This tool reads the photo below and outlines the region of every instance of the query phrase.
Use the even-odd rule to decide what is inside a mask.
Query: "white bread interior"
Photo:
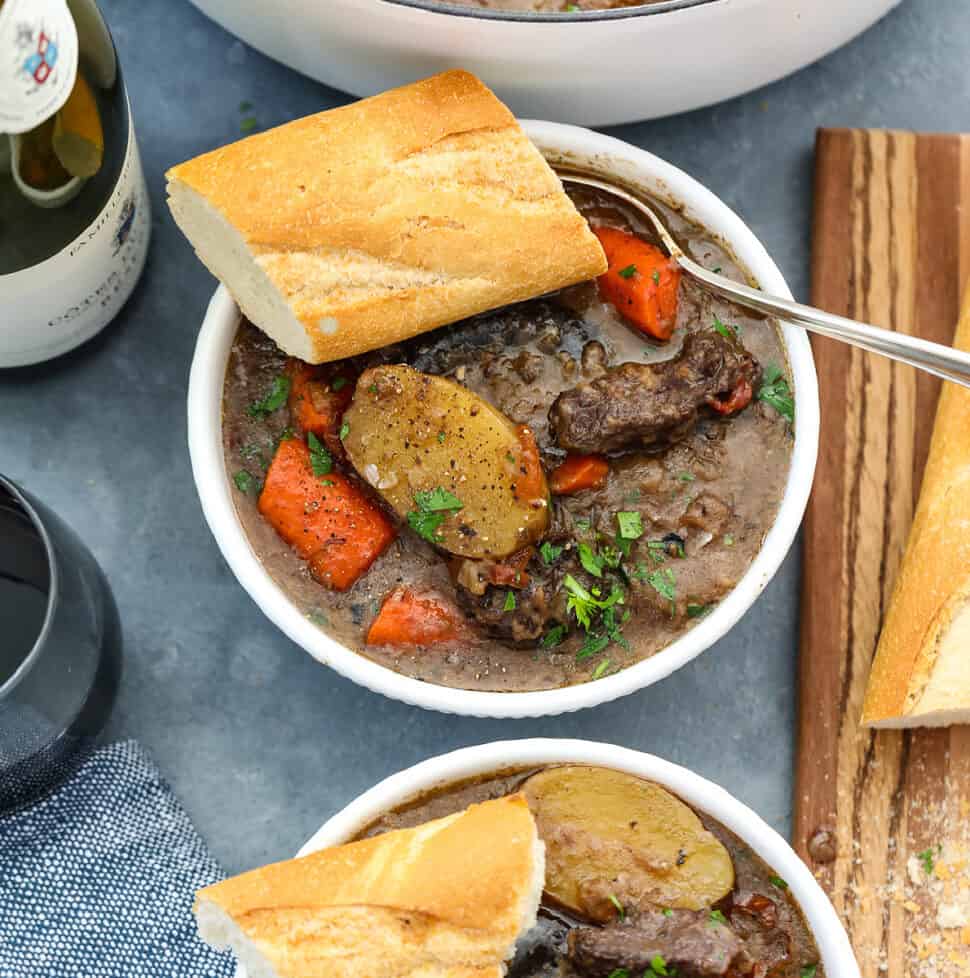
[[[871,670],[863,710],[863,724],[874,727],[943,726],[970,722],[970,390],[954,384],[943,384],[930,449],[914,520]],[[970,351],[970,293],[968,289],[954,339],[955,347]]]
[[[544,848],[525,800],[517,795],[476,805],[446,818],[264,867],[200,890],[195,909],[200,935],[215,948],[231,948],[253,978],[500,978],[520,936],[534,925],[544,881]]]
[[[563,190],[561,182],[503,104],[475,77],[461,70],[449,72],[258,134],[171,168],[167,175],[171,213],[207,267],[228,287],[245,315],[289,354],[314,363],[342,358],[386,345],[491,308],[530,298],[604,273],[607,261],[598,241]]]

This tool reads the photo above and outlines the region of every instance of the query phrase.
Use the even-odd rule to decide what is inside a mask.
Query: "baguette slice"
[[[928,458],[914,521],[870,675],[863,711],[863,724],[875,727],[940,726],[970,722],[970,389],[944,383],[938,408]],[[968,288],[953,345],[970,351],[970,292]]]
[[[257,869],[198,891],[195,908],[200,935],[215,948],[231,947],[252,978],[500,978],[519,936],[533,926],[544,881],[544,848],[525,799],[519,794],[477,805],[441,819]]]
[[[172,168],[168,173],[169,204],[176,221],[210,271],[228,287],[245,315],[289,354],[312,363],[334,360],[390,344],[482,311],[535,296],[602,274],[608,266],[601,246],[563,190],[560,181],[502,103],[475,77],[463,71],[452,71],[258,134]]]

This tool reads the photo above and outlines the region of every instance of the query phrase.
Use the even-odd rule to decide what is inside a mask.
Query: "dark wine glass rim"
[[[631,7],[567,12],[549,12],[494,10],[460,5],[456,0],[382,0],[387,3],[423,10],[435,14],[485,20],[531,23],[588,23],[593,21],[620,20],[653,16],[705,6],[723,0],[656,0],[652,3],[646,2]]]
[[[4,683],[0,684],[0,704],[31,670],[51,630],[55,605],[58,593],[58,572],[53,545],[47,529],[36,510],[16,484],[0,474],[0,485],[11,494],[29,518],[37,531],[43,543],[49,571],[49,584],[46,610],[43,624],[31,649],[14,672]]]

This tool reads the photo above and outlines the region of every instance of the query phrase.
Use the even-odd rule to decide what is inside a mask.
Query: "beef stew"
[[[786,882],[745,843],[705,813],[695,811],[663,787],[622,772],[584,765],[559,765],[533,769],[506,771],[439,788],[381,816],[358,836],[364,838],[442,817],[477,803],[521,791],[528,801],[546,848],[546,877],[538,923],[519,943],[508,978],[668,978],[825,978],[819,951]]]
[[[653,655],[699,621],[733,588],[759,550],[784,494],[792,449],[794,410],[784,349],[776,323],[752,316],[681,281],[640,218],[608,194],[579,189],[571,195],[604,244],[612,268],[600,279],[436,330],[399,345],[317,368],[288,359],[260,331],[243,322],[231,352],[224,388],[223,441],[238,517],[257,556],[304,614],[344,645],[404,675],[463,689],[514,691],[554,688],[599,678]],[[742,281],[745,273],[718,239],[671,208],[655,202],[691,257]]]

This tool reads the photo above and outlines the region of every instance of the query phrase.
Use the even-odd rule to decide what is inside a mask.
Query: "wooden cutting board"
[[[940,383],[913,369],[813,336],[821,399],[821,438],[818,468],[805,526],[800,649],[800,709],[794,807],[794,844],[831,896],[853,942],[864,978],[967,978],[970,974],[970,927],[960,923],[970,902],[970,728],[871,732],[858,727],[866,679],[916,503],[931,433]],[[812,278],[812,302],[823,309],[949,344],[958,317],[961,287],[970,279],[970,137],[867,130],[821,130],[817,136]]]

